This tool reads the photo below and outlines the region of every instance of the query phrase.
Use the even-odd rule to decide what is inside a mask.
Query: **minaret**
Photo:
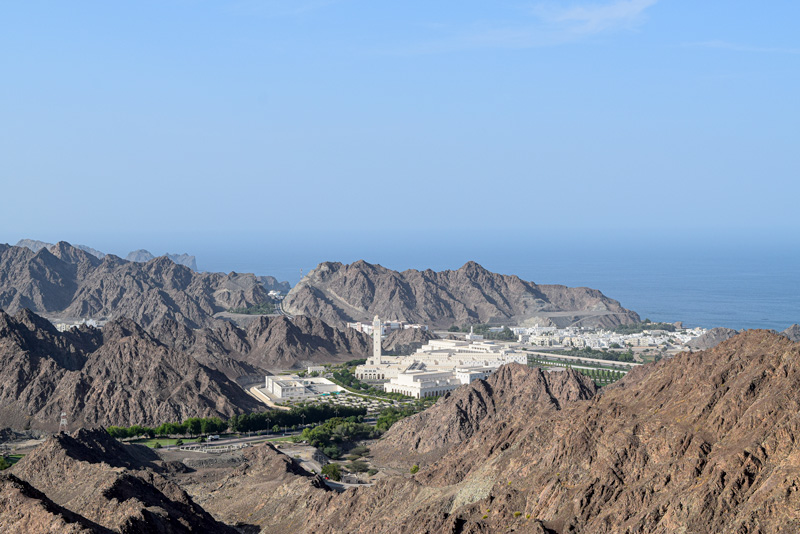
[[[373,321],[373,358],[376,364],[382,364],[381,329],[381,322],[377,314]]]

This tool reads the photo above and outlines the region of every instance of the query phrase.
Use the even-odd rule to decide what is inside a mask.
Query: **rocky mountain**
[[[275,290],[285,294],[289,292],[291,288],[290,282],[282,281],[284,282],[278,281],[274,276],[262,276],[264,275],[256,277],[258,281],[262,284],[267,291]]]
[[[0,307],[11,313],[27,308],[50,317],[74,320],[83,318],[106,319],[128,317],[144,326],[166,319],[172,319],[194,328],[215,324],[214,314],[235,307],[249,307],[270,301],[264,286],[251,274],[197,273],[164,257],[156,258],[146,263],[129,262],[109,254],[101,260],[63,241],[51,247],[34,252],[26,247],[0,247]]]
[[[415,352],[421,347],[430,341],[438,337],[431,332],[422,329],[412,328],[407,329],[399,329],[390,332],[382,342],[382,346],[384,353],[394,355],[409,355]]]
[[[800,341],[800,325],[794,324],[780,333],[791,340],[791,341],[796,342]]]
[[[447,394],[432,407],[416,416],[402,420],[394,425],[386,435],[372,447],[372,454],[381,464],[406,468],[414,464],[425,466],[438,460],[455,446],[460,446],[478,432],[490,433],[489,428],[506,426],[507,419],[539,416],[548,410],[558,410],[569,402],[591,399],[597,392],[597,388],[591,380],[572,370],[548,373],[536,368],[514,364],[505,366],[485,380],[477,380],[468,385]]]
[[[328,262],[321,264],[307,274],[289,293],[282,306],[289,313],[318,317],[331,324],[371,320],[377,313],[382,319],[421,323],[437,327],[478,323],[606,326],[638,322],[639,316],[596,290],[555,285],[540,285],[522,280],[518,277],[492,273],[472,261],[455,271],[409,270],[398,272],[362,261],[347,265]]]
[[[712,348],[736,335],[738,332],[732,329],[721,327],[717,327],[709,330],[704,334],[688,342],[686,346],[695,350],[707,350]]]
[[[290,319],[284,316],[258,316],[244,329],[227,322],[217,327],[194,330],[174,321],[164,321],[151,327],[150,332],[164,343],[192,356],[206,365],[218,369],[231,377],[262,373],[264,369],[285,369],[305,366],[316,363],[351,360],[365,356],[371,352],[371,342],[369,337],[351,329],[339,330],[315,318],[300,316]]]
[[[233,533],[237,531],[219,522],[199,506],[179,487],[165,478],[159,457],[144,446],[124,445],[111,438],[104,429],[88,430],[80,429],[72,436],[62,433],[54,436],[11,468],[12,475],[0,478],[1,495],[7,493],[25,507],[7,516],[5,507],[0,517],[0,523],[10,527],[3,532],[114,532],[135,534],[146,532],[173,533],[206,532]]]
[[[0,426],[54,430],[58,428],[60,413],[65,412],[71,427],[101,424],[126,426],[137,424],[156,426],[164,422],[180,421],[188,417],[229,417],[235,414],[259,409],[259,404],[222,374],[201,364],[190,356],[164,345],[128,318],[109,322],[102,330],[85,326],[60,333],[46,320],[25,309],[13,317],[0,310]]]
[[[170,254],[168,253],[164,255],[178,265],[183,265],[190,268],[194,271],[198,271],[195,256],[186,254]],[[156,258],[153,254],[148,251],[143,249],[139,249],[128,254],[125,259],[128,261],[142,263],[146,263]]]

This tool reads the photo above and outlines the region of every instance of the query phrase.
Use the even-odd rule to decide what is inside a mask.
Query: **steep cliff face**
[[[383,318],[445,327],[455,324],[525,322],[565,325],[571,324],[608,326],[639,321],[639,316],[596,290],[552,285],[538,285],[512,276],[493,274],[472,261],[457,270],[439,272],[410,270],[398,272],[361,261],[348,265],[327,262],[320,264],[293,288],[284,301],[284,309],[291,313],[318,317],[332,324],[357,320],[371,320],[376,313]]]
[[[411,479],[394,478],[357,492],[324,498],[323,512],[308,521],[305,532],[420,532],[489,532],[508,531],[563,533],[676,532],[795,532],[800,524],[800,439],[800,421],[796,416],[800,403],[800,346],[781,336],[767,331],[749,331],[704,352],[686,353],[636,370],[592,400],[566,403],[559,409],[524,414],[512,410],[494,425],[479,425],[477,430]],[[458,413],[457,395],[441,403]],[[345,517],[357,518],[358,528],[348,526]],[[515,400],[527,397],[510,393]]]
[[[76,526],[95,525],[85,531],[130,533],[151,532],[175,533],[196,532],[216,532],[232,534],[236,531],[219,522],[194,502],[182,489],[159,474],[158,457],[144,447],[121,444],[109,436],[104,429],[88,430],[81,429],[72,436],[65,434],[56,435],[28,455],[11,469],[14,476],[43,493],[57,506],[70,511],[69,517]],[[42,511],[43,505],[30,515],[42,523],[50,519]]]
[[[54,430],[58,428],[60,413],[66,411],[71,427],[100,424],[104,425],[159,424],[195,416],[213,416],[226,417],[260,407],[241,388],[220,373],[202,365],[188,355],[166,347],[128,319],[111,322],[101,330],[88,327],[59,333],[45,320],[24,309],[13,317],[0,311],[0,426]]]
[[[63,241],[49,248],[44,247],[35,252],[25,247],[9,247],[0,250],[0,307],[12,313],[25,308],[48,315],[76,319],[84,318],[107,319],[127,317],[146,327],[157,321],[172,319],[194,328],[215,324],[214,314],[235,307],[249,307],[270,301],[263,284],[252,274],[197,273],[164,257],[155,258],[145,263],[130,262],[108,254],[102,260]]]

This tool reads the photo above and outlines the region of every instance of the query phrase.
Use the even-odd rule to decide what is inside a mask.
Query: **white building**
[[[438,395],[479,378],[485,378],[502,365],[509,363],[527,364],[527,354],[514,349],[515,344],[483,340],[472,341],[437,339],[430,341],[415,353],[407,356],[382,356],[376,349],[372,357],[364,364],[356,367],[355,376],[362,380],[388,380],[383,387],[388,392],[396,392],[419,398]]]
[[[322,394],[343,391],[344,389],[327,379],[319,377],[305,378],[301,378],[295,375],[287,376],[265,376],[265,388],[266,392],[276,399],[285,400],[296,400],[313,397]]]
[[[384,389],[388,392],[394,392],[417,398],[422,398],[441,395],[458,387],[463,384],[460,380],[456,378],[453,371],[438,371],[410,370],[401,374],[394,378],[388,383],[384,385]]]

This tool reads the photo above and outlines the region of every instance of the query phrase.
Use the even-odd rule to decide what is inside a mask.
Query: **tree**
[[[361,473],[366,472],[370,469],[366,462],[360,461],[351,461],[347,466],[348,470],[352,472]]]
[[[4,470],[9,468],[11,465],[6,459],[5,457],[1,456],[0,457],[0,470]]]
[[[415,464],[410,468],[410,472],[412,475],[415,474],[419,471],[419,466],[416,464]]]
[[[322,467],[321,472],[323,475],[327,475],[331,480],[337,481],[341,481],[341,469],[339,465],[334,463],[330,463]]]

